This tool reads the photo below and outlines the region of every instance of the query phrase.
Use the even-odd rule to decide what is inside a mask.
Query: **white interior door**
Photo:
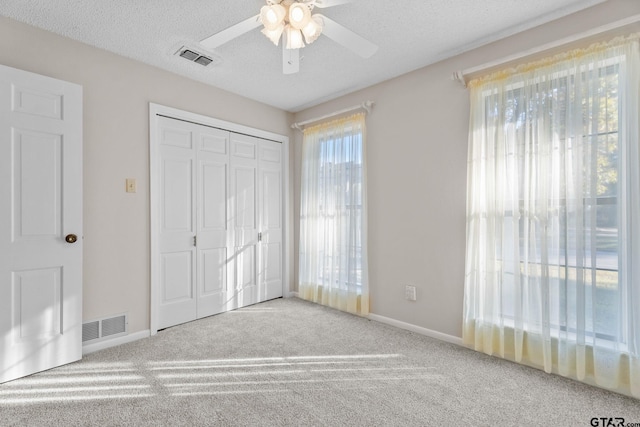
[[[281,297],[283,293],[283,220],[282,209],[283,204],[282,191],[283,185],[282,170],[282,144],[267,140],[261,140],[259,147],[259,223],[258,266],[259,302]]]
[[[159,167],[160,171],[159,217],[160,288],[158,305],[159,313],[159,329],[190,321],[196,319],[197,302],[196,295],[196,208],[195,204],[196,156],[195,148],[197,139],[192,124],[180,121],[163,118],[160,123],[159,140]]]
[[[208,127],[192,125],[197,131],[198,185],[197,236],[197,319],[233,309],[233,297],[228,291],[228,261],[232,252],[228,199],[229,191],[228,168],[229,146],[229,132]]]
[[[157,131],[152,139],[152,279],[152,291],[157,309],[157,330],[200,318],[282,296],[283,274],[283,152],[281,143],[168,117],[156,117]]]
[[[82,88],[77,85],[6,67],[0,65],[0,383],[80,359],[82,355],[81,331],[82,317]]]
[[[233,133],[230,138],[231,146],[230,166],[231,202],[231,214],[233,234],[233,245],[234,255],[232,264],[235,307],[243,307],[258,302],[257,271],[256,265],[257,259],[258,227],[257,179],[258,155],[258,139],[251,136]]]
[[[159,118],[159,189],[159,218],[160,272],[159,329],[219,313],[233,307],[232,294],[228,294],[227,282],[229,257],[233,252],[230,233],[228,205],[229,185],[228,180],[229,132],[169,118]]]

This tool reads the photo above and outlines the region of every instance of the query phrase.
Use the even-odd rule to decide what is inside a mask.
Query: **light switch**
[[[126,181],[126,192],[129,193],[136,193],[136,179],[131,178],[127,178]]]

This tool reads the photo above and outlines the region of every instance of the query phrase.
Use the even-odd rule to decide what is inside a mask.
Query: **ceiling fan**
[[[315,7],[322,9],[342,4],[349,3],[354,0],[266,0],[266,5],[262,7],[260,13],[200,41],[201,45],[208,49],[214,49],[253,29],[263,26],[262,33],[277,46],[282,38],[283,58],[283,74],[292,74],[298,72],[300,60],[299,49],[313,42],[322,34],[326,36],[364,58],[371,57],[379,48],[374,44],[334,21],[321,14],[311,14]]]

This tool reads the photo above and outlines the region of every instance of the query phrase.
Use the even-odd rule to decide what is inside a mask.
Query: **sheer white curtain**
[[[299,257],[299,296],[308,300],[360,315],[368,315],[369,303],[367,269],[366,212],[365,117],[363,113],[304,129],[301,193]]]
[[[463,338],[468,345],[479,350],[597,385],[640,397],[640,199],[639,108],[640,55],[638,35],[616,39],[471,81],[471,110],[468,164],[467,241]]]

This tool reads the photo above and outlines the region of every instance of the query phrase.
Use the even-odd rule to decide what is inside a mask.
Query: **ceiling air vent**
[[[195,62],[201,65],[205,66],[209,65],[212,61],[213,60],[209,58],[204,56],[200,56],[193,62]]]
[[[181,51],[180,56],[191,61],[193,61],[197,59],[197,58],[201,56],[199,54],[188,49],[185,49]]]
[[[212,57],[212,55],[204,55],[198,52],[193,49],[189,48],[183,46],[183,47],[179,49],[176,53],[181,57],[204,66],[207,66],[214,62],[218,63],[220,62],[219,58]]]

